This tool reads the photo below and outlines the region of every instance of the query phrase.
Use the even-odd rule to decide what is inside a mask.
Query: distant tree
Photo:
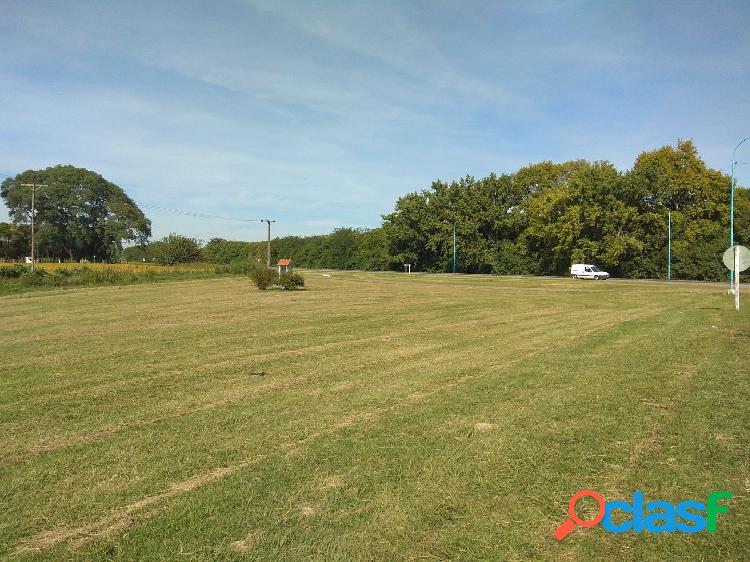
[[[36,224],[39,234],[40,251],[48,256],[77,260],[82,258],[115,260],[120,258],[124,241],[144,243],[150,235],[150,222],[136,205],[121,188],[94,172],[71,166],[56,166],[41,170],[29,170],[4,180],[0,186],[0,195],[4,201],[15,224],[25,225],[30,223],[31,197],[31,188],[21,185],[34,182],[45,185],[36,192]]]
[[[636,207],[637,213],[633,220],[636,225],[644,245],[643,257],[635,262],[646,268],[645,276],[664,276],[666,272],[667,223],[668,210],[672,212],[672,238],[673,277],[680,278],[715,280],[720,279],[726,274],[720,258],[722,252],[728,245],[730,178],[718,171],[708,168],[699,156],[694,143],[689,140],[679,140],[676,147],[668,146],[639,155],[631,171],[626,174],[625,190],[621,197]],[[640,272],[627,267],[629,275],[640,276]]]
[[[571,171],[555,185],[536,193],[524,203],[527,225],[521,237],[526,243],[530,253],[539,260],[541,274],[563,274],[568,271],[572,262],[594,262],[609,268],[617,268],[628,255],[642,251],[643,247],[636,231],[637,209],[629,206],[617,198],[622,175],[609,162],[583,163],[577,160],[571,167]]]
[[[220,238],[212,238],[203,248],[203,259],[208,262],[226,264],[240,262],[248,262],[250,246],[247,242],[235,241],[231,241]]]
[[[130,262],[152,262],[157,261],[157,256],[161,254],[161,250],[162,242],[158,241],[154,241],[146,244],[141,244],[128,247],[123,250],[123,260]]]
[[[735,188],[735,240],[737,244],[750,245],[750,189],[740,188]]]
[[[399,198],[392,213],[383,215],[383,227],[389,243],[389,253],[392,258],[392,265],[399,269],[403,263],[411,263],[414,270],[426,270],[434,268],[440,255],[434,247],[434,243],[428,244],[429,240],[434,234],[434,225],[429,216],[429,199],[424,193],[413,192]],[[435,181],[433,188],[440,183]]]
[[[561,163],[543,162],[527,166],[510,175],[492,175],[478,180],[470,176],[451,182],[436,181],[427,189],[400,197],[393,212],[382,216],[391,267],[398,269],[406,262],[421,271],[449,271],[451,266],[453,229],[455,224],[458,272],[566,274],[572,262],[595,262],[617,275],[632,277],[664,277],[667,270],[667,216],[671,209],[673,229],[673,276],[696,279],[717,279],[724,275],[719,255],[728,242],[728,217],[729,177],[705,166],[692,142],[679,140],[676,147],[667,146],[640,155],[631,170],[623,174],[610,163],[579,160]],[[750,197],[744,189],[737,189],[735,234],[738,242],[750,238],[750,212],[742,215],[742,209],[750,210]]]
[[[183,263],[195,262],[201,260],[201,247],[199,242],[195,239],[173,233],[160,240],[154,254],[158,263],[168,265]]]
[[[480,180],[468,176],[449,184],[438,180],[432,183],[430,188],[421,192],[408,194],[397,201],[395,211],[383,217],[383,228],[392,258],[391,265],[400,270],[402,263],[411,263],[414,269],[426,271],[451,271],[453,258],[453,230],[455,224],[457,259],[457,271],[465,272],[527,273],[536,269],[532,259],[526,255],[524,247],[516,243],[526,218],[521,205],[528,189],[513,181],[512,176],[492,174]]]
[[[30,250],[30,246],[29,229],[22,225],[0,222],[0,257],[10,259],[17,259],[28,254]]]
[[[378,228],[356,232],[355,247],[349,259],[349,264],[352,269],[377,271],[384,270],[388,270],[390,266],[390,257],[388,253],[388,242],[383,228]]]
[[[667,269],[667,215],[672,210],[673,254],[673,276],[694,279],[718,279],[727,276],[719,257],[728,244],[729,177],[704,165],[692,141],[679,140],[676,145],[645,152],[638,156],[632,169],[623,173],[606,161],[577,160],[560,163],[546,161],[526,166],[511,174],[493,174],[480,179],[468,176],[449,182],[436,180],[426,189],[409,193],[396,201],[393,212],[383,215],[381,227],[369,230],[341,228],[324,235],[282,237],[272,240],[272,265],[280,258],[292,258],[299,267],[372,270],[401,269],[403,263],[411,263],[413,271],[451,271],[453,256],[453,231],[455,226],[458,272],[471,273],[530,274],[564,274],[573,262],[594,262],[619,277],[665,277]],[[253,264],[266,264],[266,242],[236,242],[213,238],[202,250],[204,260],[226,263],[247,258]],[[735,238],[738,243],[750,244],[750,191],[738,186],[735,199]],[[168,254],[161,246],[174,244],[166,239],[146,246],[152,253]],[[55,236],[43,224],[38,233],[42,240]],[[170,258],[170,262],[196,258],[189,257]]]

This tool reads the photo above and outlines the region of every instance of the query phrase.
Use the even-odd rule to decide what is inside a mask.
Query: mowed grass
[[[0,298],[3,316],[0,332],[0,556],[16,559],[321,559],[583,560],[750,559],[750,303],[737,314],[724,288],[716,285],[578,281],[423,275],[307,272],[305,292],[259,292],[243,277],[42,292]],[[600,527],[576,530],[561,544],[551,536],[566,516],[568,498],[582,488],[597,490],[608,499],[629,499],[633,490],[645,491],[647,499],[704,501],[711,490],[731,490],[735,495],[715,534],[610,535]]]

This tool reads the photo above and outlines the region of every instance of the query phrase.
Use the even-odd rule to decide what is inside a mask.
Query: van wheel
[[[578,276],[574,274],[572,276],[573,279],[578,279]]]
[[[595,275],[594,278],[594,280],[599,280],[600,278],[600,277]]]

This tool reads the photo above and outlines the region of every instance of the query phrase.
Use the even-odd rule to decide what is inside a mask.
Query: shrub
[[[123,275],[111,269],[97,270],[93,270],[86,269],[86,271],[82,278],[85,282],[97,285],[102,284],[116,284],[124,280],[124,276]]]
[[[251,272],[250,276],[258,289],[265,290],[278,283],[279,281],[279,276],[275,270],[267,268],[258,268]]]
[[[1,266],[0,269],[0,277],[7,278],[18,278],[22,276],[26,271],[26,269],[23,265],[15,264],[9,267]]]
[[[46,279],[50,275],[44,270],[38,268],[34,270],[26,269],[24,267],[24,271],[20,279],[23,285],[30,286],[36,286],[45,284]]]
[[[155,255],[157,262],[166,265],[172,265],[180,263],[186,263],[198,261],[201,257],[201,250],[199,242],[195,239],[172,233],[161,240],[154,250]]]
[[[255,265],[248,262],[234,262],[224,265],[217,265],[214,269],[214,273],[219,274],[247,274],[252,273],[256,269]]]
[[[279,279],[279,283],[284,289],[289,290],[296,290],[304,288],[304,279],[302,275],[297,273],[288,272],[281,275]]]

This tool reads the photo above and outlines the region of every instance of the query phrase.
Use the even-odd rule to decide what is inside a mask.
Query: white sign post
[[[739,246],[735,244],[734,249],[734,266],[735,292],[735,307],[737,311],[739,311],[740,303],[740,259]]]
[[[724,263],[727,268],[734,272],[734,286],[735,308],[739,311],[740,295],[740,273],[750,266],[750,250],[744,246],[738,245],[734,245],[725,251],[722,258]]]

